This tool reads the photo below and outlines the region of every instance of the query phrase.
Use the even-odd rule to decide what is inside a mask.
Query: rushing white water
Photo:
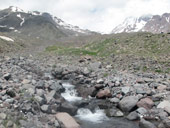
[[[68,83],[64,83],[62,84],[65,89],[65,92],[60,95],[63,97],[64,97],[64,99],[70,102],[75,102],[83,99],[81,98],[83,97],[79,97],[74,85],[72,85]]]
[[[102,123],[104,121],[108,120],[107,116],[105,114],[104,110],[102,110],[96,109],[94,113],[89,110],[90,109],[85,108],[81,108],[79,109],[78,109],[76,117],[77,117],[82,120],[84,120],[95,123]]]
[[[88,121],[94,123],[101,123],[106,120],[108,120],[108,119],[105,114],[104,110],[96,109],[95,112],[93,112],[86,108],[82,108],[78,109],[76,117],[82,120]],[[65,98],[65,100],[69,101],[70,102],[76,102],[82,100],[82,97],[79,97],[74,85],[72,85],[69,83],[64,83],[62,84],[65,89],[65,92],[60,95]]]

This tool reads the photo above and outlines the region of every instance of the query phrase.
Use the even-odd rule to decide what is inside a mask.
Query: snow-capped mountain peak
[[[14,6],[10,6],[9,9],[13,12],[23,12],[25,11],[19,8]],[[26,11],[25,13],[27,13]]]
[[[42,31],[46,31],[48,29],[52,34],[56,32],[56,33],[56,36],[65,35],[63,36],[68,36],[87,35],[93,34],[95,33],[88,30],[85,30],[81,29],[77,26],[74,26],[65,22],[62,20],[48,13],[43,13],[36,11],[32,11],[34,12],[29,11],[27,12],[17,7],[12,6],[8,8],[3,10],[0,10],[0,32],[11,32],[24,33],[28,33],[28,35],[32,34],[37,31],[37,33],[36,34],[40,32],[39,29],[42,29]],[[59,34],[57,34],[57,33],[61,33]],[[37,28],[36,30],[34,29]]]
[[[161,33],[163,32],[166,33],[170,32],[170,13],[165,13],[161,15],[145,15],[137,18],[135,17],[130,17],[125,19],[123,23],[115,27],[112,31],[112,33],[117,33],[128,32],[126,33],[135,32],[144,31],[144,32]]]
[[[116,33],[127,32],[136,32],[141,30],[145,25],[150,18],[150,17],[151,16],[147,17],[141,16],[143,17],[129,17],[124,20],[122,24],[119,25],[112,30],[112,33]]]
[[[77,26],[74,26],[65,22],[62,20],[56,17],[53,17],[54,21],[59,25],[65,28],[66,29],[72,30],[75,31],[82,33],[86,33],[86,31],[81,29]]]

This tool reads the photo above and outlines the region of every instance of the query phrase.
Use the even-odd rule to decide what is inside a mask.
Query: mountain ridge
[[[111,33],[117,33],[128,32],[126,33],[135,32],[144,32],[161,33],[166,33],[170,32],[170,13],[165,13],[161,15],[148,15],[137,17],[129,17],[124,20],[123,23],[120,24],[113,29]]]
[[[64,36],[72,36],[87,35],[94,34],[94,32],[87,30],[80,29],[79,27],[75,26],[72,25],[65,22],[59,18],[50,14],[45,12],[43,13],[36,11],[32,11],[34,12],[29,11],[27,12],[17,7],[11,6],[10,7],[6,9],[0,10],[0,32],[8,32],[23,33],[29,35],[34,35],[38,37],[40,34],[41,36],[43,32],[45,32],[44,35],[47,33],[51,33],[52,36],[56,36],[53,38],[58,38]]]

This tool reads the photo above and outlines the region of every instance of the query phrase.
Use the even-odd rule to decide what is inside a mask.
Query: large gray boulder
[[[138,97],[136,96],[126,96],[128,97],[124,97],[119,103],[119,106],[122,111],[126,112],[130,112],[136,105],[138,101]]]

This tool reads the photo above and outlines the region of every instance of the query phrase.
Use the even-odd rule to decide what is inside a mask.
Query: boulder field
[[[97,107],[106,111],[106,115],[110,118],[115,117],[123,117],[131,121],[138,121],[139,127],[142,128],[170,128],[170,74],[142,73],[132,73],[121,71],[113,72],[114,68],[97,61],[90,60],[80,61],[73,60],[75,63],[68,64],[53,58],[47,58],[43,60],[30,57],[22,57],[20,56],[11,58],[6,56],[1,56],[0,61],[0,128],[15,128],[19,127],[24,128],[78,128],[82,126],[76,118],[74,118],[79,107],[85,107],[93,109]],[[64,99],[61,95],[65,90],[63,86],[64,81],[70,82],[75,88],[79,94],[83,99],[77,103],[73,104]]]

